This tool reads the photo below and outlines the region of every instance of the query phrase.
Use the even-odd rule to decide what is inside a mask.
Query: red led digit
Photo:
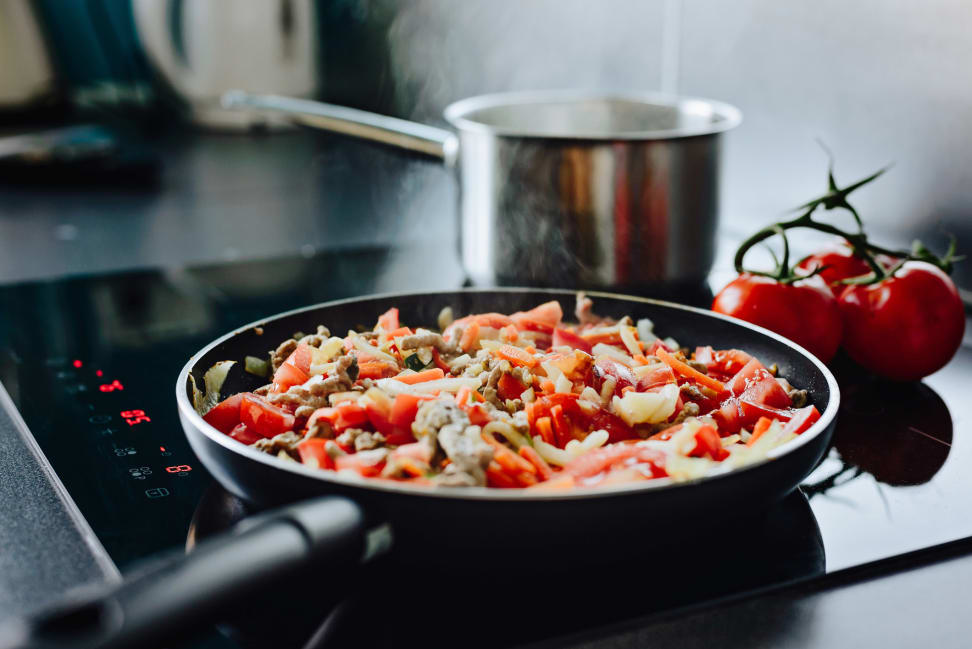
[[[73,360],[72,365],[76,368],[81,368],[83,364],[81,360]]]
[[[124,386],[117,379],[108,384],[101,384],[98,388],[103,392],[111,392],[117,390],[123,390]]]
[[[95,374],[96,374],[97,377],[102,377],[103,375],[103,374],[102,370],[96,370]]]
[[[144,422],[150,422],[151,420],[145,413],[143,410],[126,410],[120,412],[121,417],[131,426]]]
[[[175,473],[188,472],[192,470],[190,465],[175,465],[173,466],[166,467],[166,471],[169,473]]]

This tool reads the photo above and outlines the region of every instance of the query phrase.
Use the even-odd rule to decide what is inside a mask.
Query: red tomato
[[[771,278],[743,273],[719,292],[712,305],[713,311],[736,317],[767,328],[789,338],[807,349],[825,362],[829,361],[836,352],[841,340],[842,324],[840,310],[834,297],[829,288],[821,278],[815,276],[788,284],[783,284]]]
[[[500,398],[504,400],[513,400],[519,398],[522,393],[526,390],[526,386],[510,374],[503,374],[497,384],[497,391]]]
[[[339,456],[334,459],[335,470],[339,470],[350,469],[356,471],[364,477],[375,477],[379,475],[385,463],[381,456],[369,451],[365,451]]]
[[[378,318],[378,325],[386,332],[394,331],[400,327],[399,320],[399,309],[395,307],[392,307]]]
[[[742,415],[739,401],[735,398],[730,398],[725,401],[718,410],[711,411],[711,415],[718,425],[719,432],[726,435],[739,432],[743,425]]]
[[[263,438],[262,436],[251,431],[242,423],[237,424],[229,434],[230,437],[246,445],[250,445]]]
[[[591,450],[572,460],[563,468],[564,472],[576,478],[590,477],[623,463],[640,464],[647,464],[651,467],[652,477],[662,477],[668,474],[664,471],[664,454],[657,450],[643,447],[636,444],[611,444],[603,447]]]
[[[553,335],[553,346],[568,346],[583,351],[588,354],[592,354],[592,345],[582,337],[570,331],[558,328],[555,328]]]
[[[245,393],[240,393],[229,397],[215,406],[202,417],[205,421],[224,434],[228,434],[241,422],[240,413],[240,407]]]
[[[793,411],[793,416],[784,426],[784,431],[796,434],[801,434],[811,427],[814,423],[820,419],[820,413],[813,405]]]
[[[847,245],[832,247],[813,254],[801,260],[796,266],[797,274],[807,274],[819,267],[827,267],[819,275],[831,288],[835,296],[839,296],[845,287],[839,281],[846,279],[870,274],[872,270],[866,261],[854,255],[852,249]],[[884,255],[878,255],[877,259],[880,264],[886,268],[891,268],[897,260]]]
[[[672,369],[666,365],[662,365],[637,379],[636,390],[642,392],[657,388],[669,383],[676,383],[676,378]]]
[[[839,297],[839,304],[844,320],[844,347],[850,357],[877,375],[900,381],[918,380],[942,368],[954,355],[961,344],[965,327],[964,307],[954,284],[942,270],[923,262],[908,262],[891,277],[876,284],[846,287]]]
[[[787,422],[793,418],[795,411],[787,409],[779,409],[752,401],[744,400],[739,400],[739,408],[741,412],[741,425],[749,429],[762,417],[779,420],[783,422]]]
[[[563,317],[563,311],[558,301],[555,300],[542,304],[528,311],[515,313],[510,316],[518,329],[553,333],[554,329],[559,325]]]
[[[705,364],[709,373],[724,377],[731,377],[740,371],[752,358],[750,354],[736,349],[722,350],[716,351],[708,347],[696,347],[694,360]]]
[[[598,430],[602,429],[609,433],[608,443],[613,443],[635,438],[636,436],[632,428],[625,423],[620,417],[602,409],[590,418],[588,430]]]
[[[283,362],[274,374],[273,381],[272,391],[276,393],[286,392],[291,387],[295,385],[301,385],[309,379],[309,375],[290,362]]]
[[[313,352],[311,346],[305,343],[300,343],[292,354],[284,361],[291,364],[304,373],[309,373],[313,357]]]
[[[424,400],[430,399],[431,397],[405,393],[396,395],[388,419],[393,426],[403,428],[410,427],[416,416],[420,403]]]
[[[366,414],[370,423],[375,430],[387,437],[395,432],[396,428],[389,420],[389,413],[384,410],[375,403],[369,401],[365,407]]]
[[[740,399],[767,406],[780,409],[789,408],[791,404],[791,399],[777,380],[767,370],[758,370],[754,378],[740,395]]]
[[[729,453],[722,445],[721,440],[715,429],[710,426],[704,425],[695,432],[696,447],[688,454],[693,457],[708,457],[716,461],[721,461],[727,457]]]
[[[638,381],[632,372],[630,368],[617,361],[605,356],[600,356],[594,364],[593,379],[594,388],[600,392],[604,382],[607,377],[612,377],[616,380],[615,394],[620,395],[624,387],[636,385]]]
[[[255,395],[244,393],[241,404],[241,421],[251,431],[267,438],[292,430],[295,422],[295,417],[285,410],[269,403]]]
[[[302,463],[306,464],[316,462],[318,467],[324,469],[334,469],[335,466],[334,461],[326,451],[326,446],[327,440],[320,438],[311,438],[301,441],[296,447]]]

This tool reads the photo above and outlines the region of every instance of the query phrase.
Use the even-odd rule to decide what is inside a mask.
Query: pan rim
[[[742,123],[743,115],[737,107],[727,103],[702,97],[615,89],[548,89],[544,90],[514,91],[485,94],[465,98],[448,105],[443,112],[444,119],[461,132],[472,132],[495,136],[558,141],[640,141],[665,140],[715,135],[734,129]],[[494,125],[468,117],[471,113],[483,109],[555,102],[562,103],[581,103],[595,100],[628,102],[682,110],[705,106],[717,119],[702,127],[693,127],[600,133],[580,131],[552,134],[534,132],[528,129]]]
[[[659,479],[627,484],[548,491],[478,487],[428,486],[377,480],[307,467],[297,462],[287,462],[244,445],[219,431],[206,422],[190,402],[186,389],[190,374],[197,361],[212,349],[241,333],[296,314],[351,303],[373,300],[420,296],[452,295],[462,293],[544,293],[554,296],[574,296],[577,290],[521,287],[498,288],[471,288],[452,290],[393,292],[339,299],[298,308],[269,316],[238,327],[214,340],[191,356],[180,372],[176,384],[177,404],[184,433],[189,424],[211,441],[238,455],[267,466],[340,487],[387,493],[410,497],[512,502],[559,501],[647,493],[692,486],[748,473],[797,450],[828,431],[836,416],[840,405],[840,391],[835,377],[823,363],[808,351],[794,342],[767,329],[727,315],[668,301],[601,291],[583,291],[590,297],[630,301],[683,311],[723,320],[773,339],[789,347],[812,362],[826,379],[831,396],[819,420],[795,439],[771,450],[763,460],[744,466],[685,481]]]

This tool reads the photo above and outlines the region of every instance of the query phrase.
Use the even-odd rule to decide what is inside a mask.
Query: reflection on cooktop
[[[824,545],[806,497],[795,491],[772,509],[758,516],[736,519],[695,538],[680,538],[677,530],[657,530],[659,536],[619,547],[603,548],[579,547],[571,564],[562,566],[557,577],[536,577],[545,559],[542,549],[524,547],[518,552],[502,551],[493,556],[470,556],[467,565],[437,568],[430,565],[421,569],[395,553],[364,568],[356,584],[328,584],[328,574],[309,574],[304,582],[283,584],[220,627],[236,641],[250,646],[300,646],[325,619],[330,603],[343,602],[326,621],[326,646],[357,647],[398,647],[403,645],[489,647],[518,645],[736,593],[819,575],[825,571]],[[187,538],[187,547],[228,528],[255,511],[214,483],[205,493],[194,514]],[[416,620],[434,621],[435,633],[428,633]],[[380,610],[382,624],[374,624],[375,610]],[[403,634],[419,634],[404,643]]]

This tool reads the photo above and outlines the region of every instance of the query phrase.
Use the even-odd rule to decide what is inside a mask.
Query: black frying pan
[[[91,632],[89,646],[122,646],[162,638],[175,617],[184,629],[219,612],[221,605],[279,577],[306,571],[311,561],[326,566],[330,585],[351,574],[362,558],[384,548],[392,540],[394,557],[423,571],[434,564],[450,575],[488,575],[492,567],[483,557],[503,556],[504,550],[527,548],[553,571],[565,560],[619,546],[633,548],[668,543],[672,560],[677,560],[678,538],[717,533],[722,522],[769,506],[793,490],[819,461],[831,438],[839,403],[837,381],[820,361],[795,344],[760,327],[704,310],[659,301],[591,292],[596,313],[616,317],[651,318],[659,335],[670,335],[687,347],[710,344],[718,348],[741,348],[772,365],[796,387],[804,389],[823,416],[810,430],[772,452],[770,460],[720,475],[678,484],[653,482],[585,490],[546,492],[476,488],[432,488],[358,479],[284,461],[242,445],[206,424],[193,408],[189,374],[201,385],[203,373],[216,362],[261,354],[298,331],[312,331],[320,323],[337,333],[373,323],[377,315],[396,305],[405,324],[433,323],[443,306],[451,306],[457,315],[491,311],[510,313],[556,298],[569,313],[575,297],[571,291],[498,289],[387,295],[331,302],[290,312],[243,327],[216,340],[191,358],[178,378],[176,392],[179,413],[189,442],[208,470],[230,492],[261,507],[292,504],[248,523],[245,529],[201,544],[193,553],[87,601],[29,625],[28,632],[54,646],[65,623]]]

